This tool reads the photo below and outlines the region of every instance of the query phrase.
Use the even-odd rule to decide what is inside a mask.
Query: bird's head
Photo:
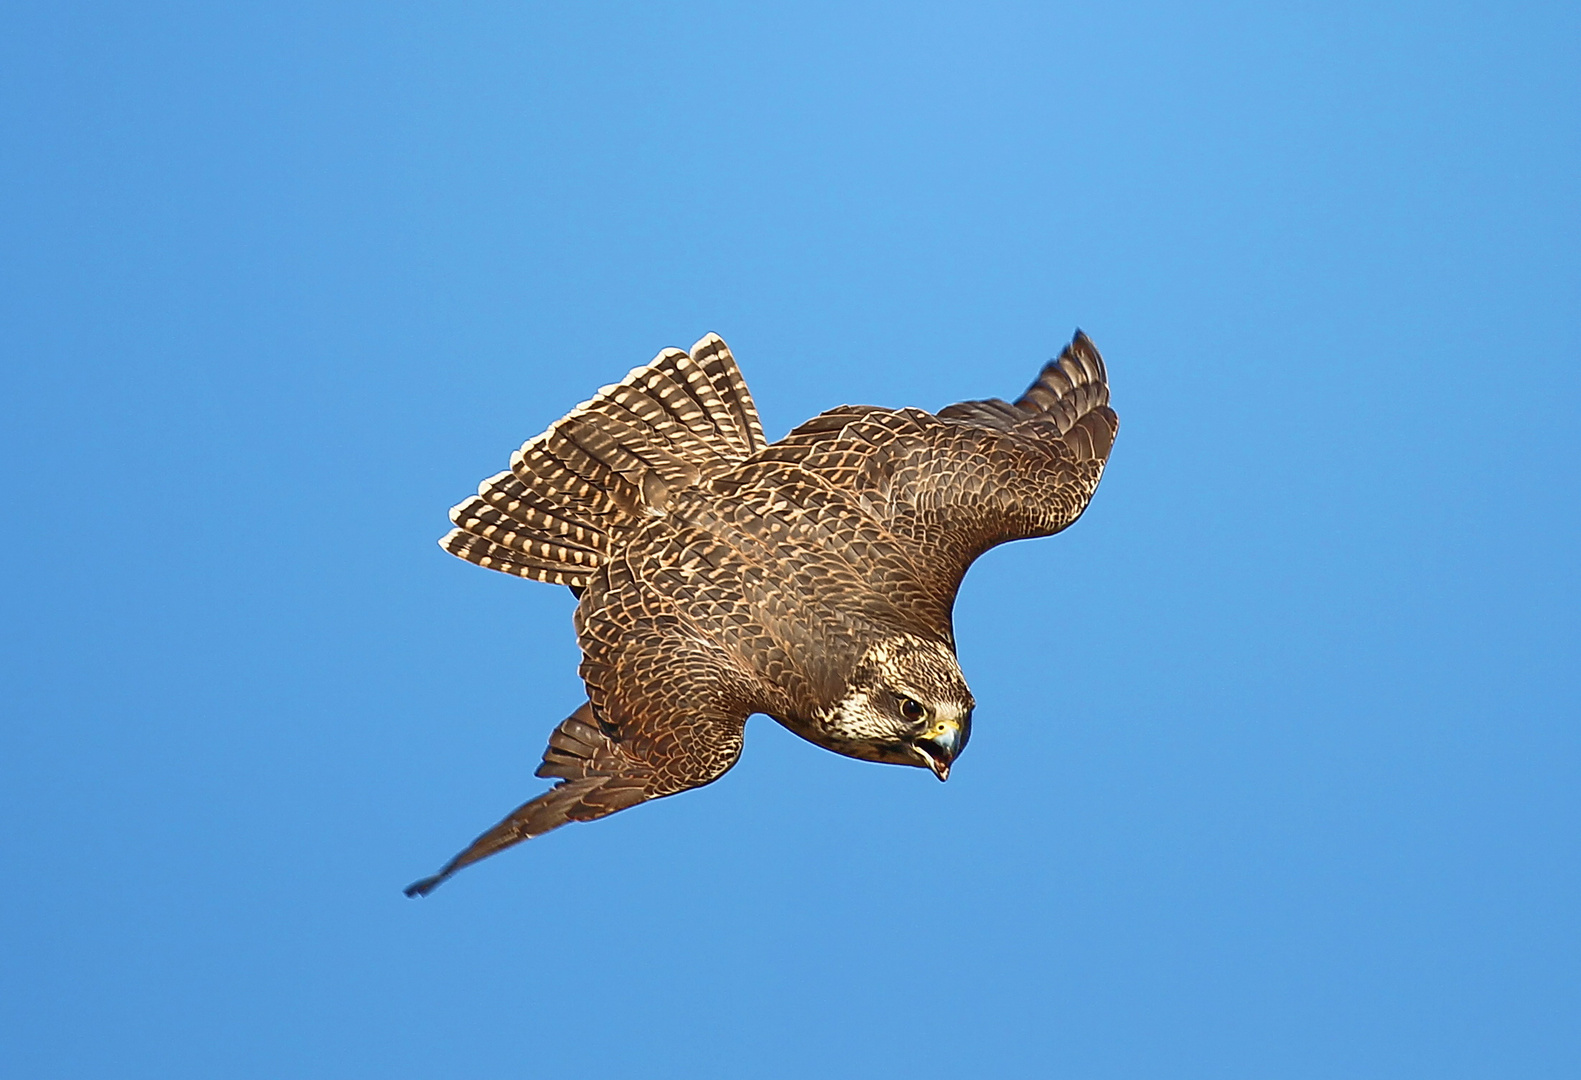
[[[954,653],[948,645],[905,634],[893,636],[869,648],[830,716],[829,726],[843,744],[841,751],[870,760],[929,768],[941,781],[947,779],[951,766],[969,741],[974,701]]]

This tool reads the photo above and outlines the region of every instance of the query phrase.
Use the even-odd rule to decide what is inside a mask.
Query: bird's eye
[[[911,720],[922,720],[926,715],[926,709],[921,703],[909,697],[901,697],[900,712],[904,717]]]

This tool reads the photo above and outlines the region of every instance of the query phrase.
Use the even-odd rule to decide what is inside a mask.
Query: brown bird
[[[1117,430],[1102,358],[1080,331],[1014,404],[997,399],[958,403],[934,413],[845,405],[812,418],[772,445],[766,443],[752,399],[725,342],[711,333],[687,352],[671,348],[598,393],[513,454],[509,466],[450,512],[455,526],[440,546],[483,567],[569,587],[580,600],[574,618],[588,700],[553,731],[536,774],[559,783],[518,808],[407,895],[425,895],[460,869],[525,839],[712,782],[736,763],[748,715],[763,712],[816,745],[863,760],[927,768],[943,781],[969,739],[974,701],[957,661],[951,611],[959,585],[972,560],[1002,542],[1057,533],[1078,519],[1097,488]]]

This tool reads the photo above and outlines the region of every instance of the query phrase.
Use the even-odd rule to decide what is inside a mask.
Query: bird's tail
[[[512,455],[510,469],[482,482],[478,494],[452,509],[450,516],[456,527],[439,542],[450,553],[490,569],[579,589],[620,548],[623,537],[648,515],[662,515],[672,494],[745,458],[766,444],[754,404],[729,349],[717,335],[708,334],[688,352],[668,348],[647,365],[632,370],[620,383],[605,387]]]

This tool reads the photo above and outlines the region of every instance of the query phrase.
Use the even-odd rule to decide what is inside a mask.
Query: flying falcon
[[[806,740],[851,758],[926,768],[943,781],[969,740],[974,702],[957,660],[951,611],[960,582],[973,560],[998,543],[1058,533],[1081,516],[1099,482],[1117,430],[1102,358],[1081,332],[1014,404],[997,399],[958,403],[933,414],[920,410],[845,405],[815,416],[777,443],[767,444],[752,400],[727,345],[711,333],[686,352],[671,348],[595,395],[512,455],[510,465],[450,512],[455,528],[440,541],[445,550],[486,568],[569,587],[580,600],[574,618],[588,700],[553,731],[536,774],[559,783],[521,806],[407,894],[425,895],[458,870],[525,839],[710,783],[736,763],[748,715],[764,712]]]

